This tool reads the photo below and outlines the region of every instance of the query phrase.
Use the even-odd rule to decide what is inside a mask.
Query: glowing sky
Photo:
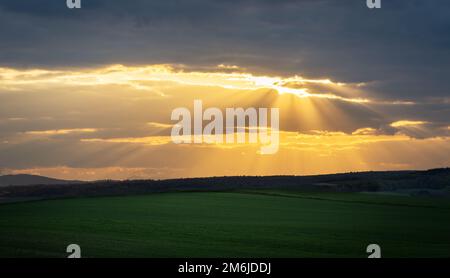
[[[214,71],[191,71],[167,65],[135,66],[112,65],[104,67],[71,69],[22,69],[0,68],[1,116],[0,126],[2,131],[0,147],[2,168],[14,173],[29,173],[76,179],[169,177],[235,175],[308,174],[363,170],[400,169],[412,169],[444,166],[448,164],[449,139],[448,123],[440,125],[418,118],[413,109],[420,104],[407,101],[393,101],[376,98],[364,90],[364,84],[348,84],[325,79],[315,80],[297,76],[291,77],[261,76],[241,71],[236,65],[231,72],[224,72],[221,65]],[[171,111],[178,107],[192,107],[194,99],[202,99],[205,106],[223,109],[230,107],[275,107],[280,109],[280,150],[276,155],[260,155],[256,144],[224,144],[176,145],[171,142],[170,131],[174,122],[170,120]],[[387,107],[412,107],[410,114],[389,115],[382,111]]]
[[[0,1],[0,173],[28,173],[68,179],[94,180],[98,179],[159,178],[234,175],[314,174],[374,170],[424,169],[450,166],[450,63],[448,27],[450,23],[450,5],[448,1],[390,1],[378,12],[368,11],[364,1],[243,1],[239,4],[234,1],[173,1],[140,1],[91,0],[79,11],[67,11],[64,2],[43,0],[31,7],[19,1]],[[205,107],[280,108],[280,146],[277,154],[261,156],[258,144],[208,144],[174,145],[169,134],[174,123],[170,118],[172,110],[179,107],[192,108],[195,99],[202,100]]]

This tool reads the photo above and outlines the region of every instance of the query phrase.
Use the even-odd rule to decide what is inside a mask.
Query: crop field
[[[67,257],[66,247],[73,243],[80,245],[82,257],[228,257],[233,258],[272,257],[367,257],[366,246],[373,243],[380,245],[383,257],[450,257],[450,200],[443,198],[410,197],[377,194],[349,193],[312,193],[293,191],[280,191],[262,190],[256,191],[186,193],[169,193],[119,197],[105,197],[50,200],[0,205],[0,257]]]

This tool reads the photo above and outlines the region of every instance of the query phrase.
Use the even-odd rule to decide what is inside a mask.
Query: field
[[[450,200],[442,198],[410,197],[356,193],[309,193],[294,191],[267,191],[228,192],[178,193],[153,194],[137,196],[82,198],[51,200],[0,205],[0,257],[66,257],[65,247],[73,242],[81,246],[83,257],[367,257],[366,248],[368,244],[375,243],[381,246],[383,257],[450,257]]]

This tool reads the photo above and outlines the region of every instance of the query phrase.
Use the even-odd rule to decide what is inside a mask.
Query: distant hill
[[[0,176],[0,187],[11,186],[18,186],[39,185],[61,185],[68,184],[81,183],[78,181],[71,181],[55,179],[36,175],[19,174],[17,175],[8,175]]]
[[[411,195],[429,195],[450,196],[450,168],[422,171],[363,172],[310,176],[246,176],[224,177],[194,178],[162,180],[136,180],[83,182],[63,181],[42,177],[26,179],[21,179],[14,184],[34,184],[26,186],[7,186],[0,187],[0,200],[19,198],[38,198],[42,199],[49,198],[99,196],[114,196],[144,194],[167,192],[212,191],[227,191],[260,189],[293,190],[331,192],[393,192]],[[0,183],[4,183],[5,176],[0,178]],[[58,186],[65,183],[67,186]]]

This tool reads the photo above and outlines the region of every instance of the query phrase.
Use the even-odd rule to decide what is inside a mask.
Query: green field
[[[381,245],[383,257],[450,257],[450,201],[443,199],[343,193],[309,193],[282,191],[253,191],[249,192],[209,193],[171,193],[136,196],[52,200],[0,205],[0,257],[66,257],[65,249],[68,244],[75,243],[81,246],[83,257],[368,257],[364,250],[368,244],[375,243]]]

